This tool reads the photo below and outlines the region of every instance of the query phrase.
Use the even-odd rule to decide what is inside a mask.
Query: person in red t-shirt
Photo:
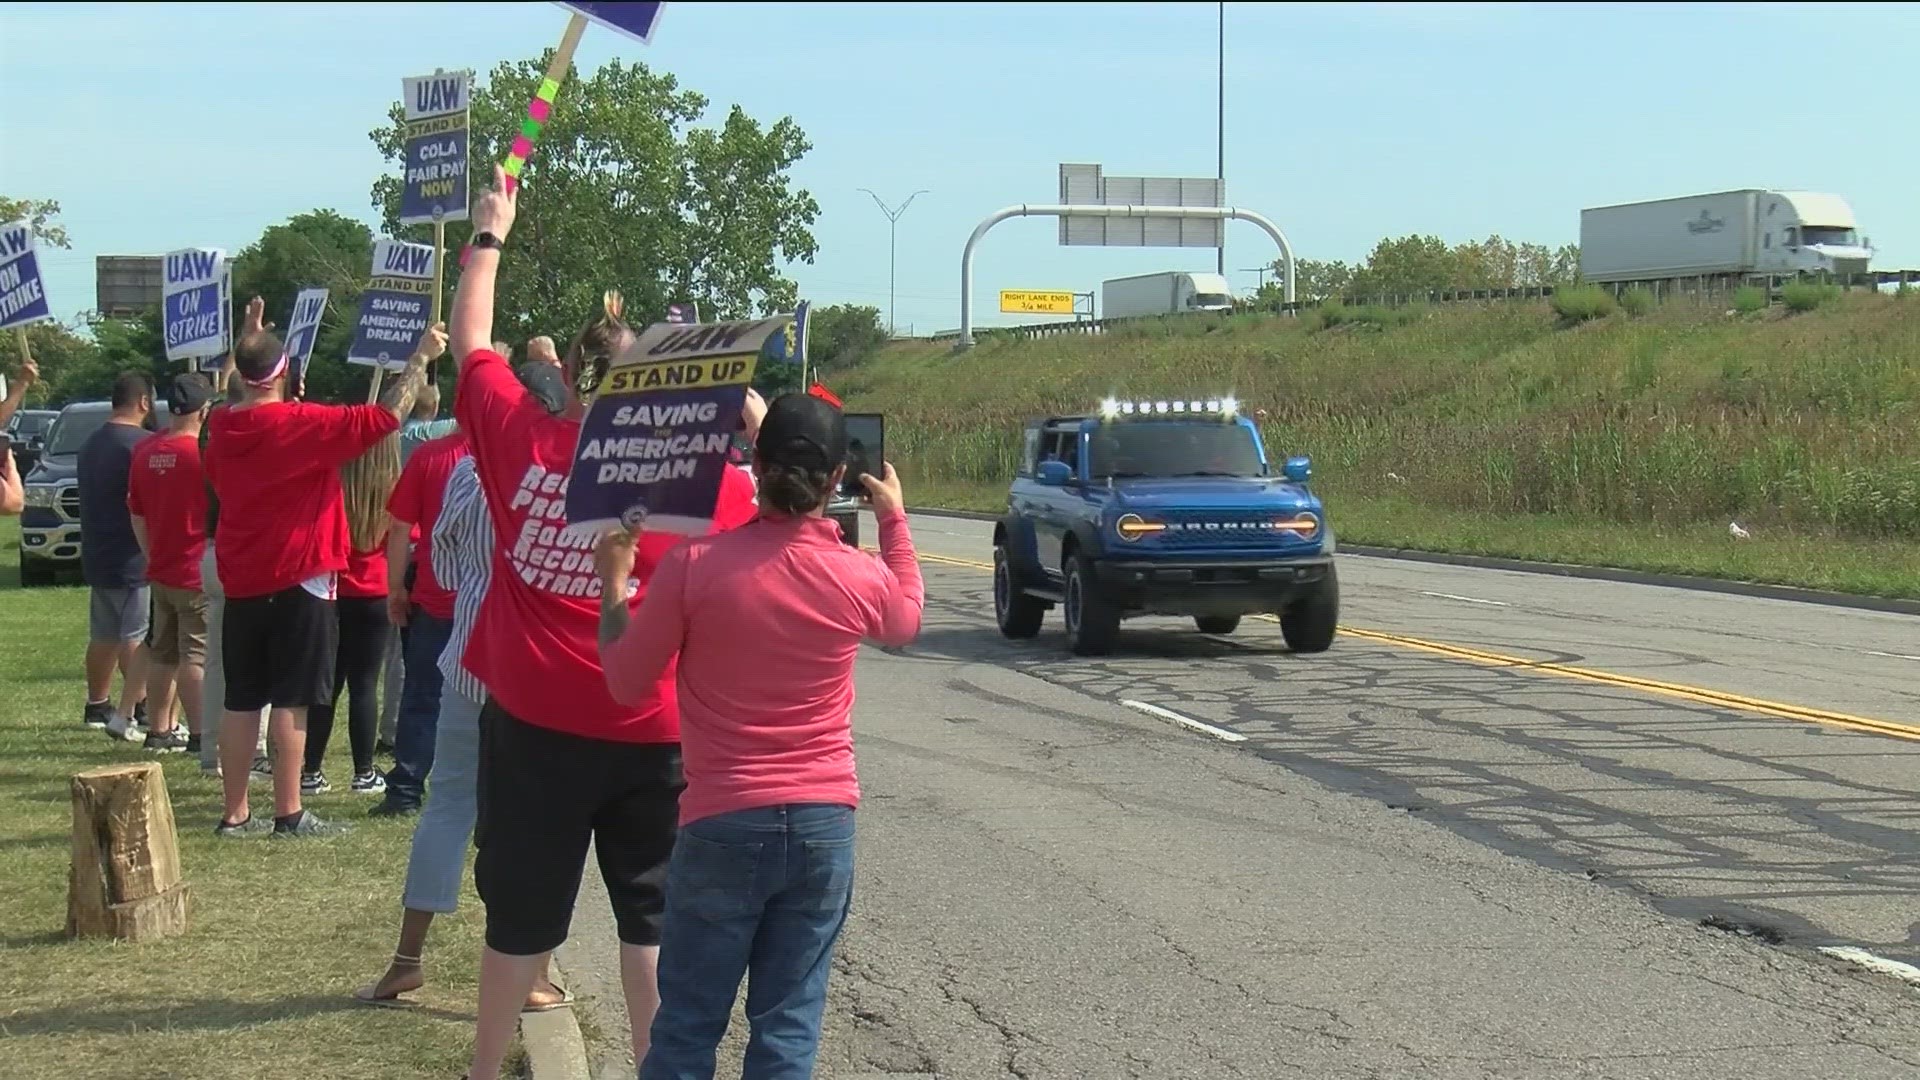
[[[435,580],[431,558],[431,536],[449,476],[457,462],[469,454],[467,436],[458,432],[422,443],[407,461],[386,507],[393,523],[388,542],[388,618],[401,634],[404,674],[394,739],[394,766],[386,778],[386,798],[373,812],[383,816],[411,813],[420,809],[433,762],[443,677],[438,662],[453,633],[454,595]]]
[[[515,206],[498,168],[493,188],[480,194],[472,213],[473,247],[456,291],[450,328],[461,369],[454,414],[468,437],[496,539],[489,586],[463,661],[490,693],[483,711],[476,885],[487,912],[471,1080],[495,1080],[527,996],[549,953],[565,940],[590,841],[614,908],[636,1060],[643,1058],[657,998],[655,983],[665,875],[675,836],[681,776],[677,703],[670,669],[643,700],[627,705],[612,699],[599,664],[600,582],[592,557],[596,535],[568,527],[564,517],[565,490],[585,406],[581,396],[634,336],[620,320],[618,294],[607,294],[606,310],[572,342],[561,364],[571,393],[564,415],[551,417],[500,356],[491,349],[495,279]],[[725,469],[714,517],[716,531],[744,524],[756,515],[750,480],[737,469]],[[632,606],[639,604],[653,567],[682,537],[649,532],[638,539]],[[750,393],[743,423],[755,432],[765,403]]]
[[[249,812],[248,779],[262,708],[268,708],[272,749],[276,837],[320,836],[341,831],[303,809],[300,787],[308,707],[331,696],[338,626],[334,606],[338,574],[348,569],[350,540],[337,470],[397,430],[426,376],[428,364],[446,347],[443,328],[431,327],[401,373],[385,387],[377,404],[332,406],[289,400],[286,347],[261,320],[265,303],[255,296],[233,356],[243,386],[241,400],[210,415],[203,464],[220,509],[214,542],[218,574],[225,597],[222,631],[225,711],[219,739],[225,806],[216,834],[238,837],[267,830]]]
[[[349,531],[348,567],[338,575],[336,600],[337,640],[331,693],[310,708],[301,787],[303,795],[322,794],[332,789],[322,767],[342,691],[348,693],[348,731],[353,771],[350,789],[356,794],[377,795],[385,790],[385,780],[374,766],[381,670],[393,629],[388,620],[388,543],[392,530],[386,506],[401,467],[398,436],[384,438],[341,470],[341,490]]]
[[[145,739],[145,749],[163,752],[198,752],[208,628],[200,568],[206,537],[207,500],[198,436],[212,404],[213,388],[204,375],[191,371],[175,377],[166,396],[171,417],[169,431],[151,436],[134,446],[130,463],[127,499],[134,535],[147,559],[152,611],[147,676],[149,714],[155,724]],[[193,736],[181,732],[173,721],[175,685]]]

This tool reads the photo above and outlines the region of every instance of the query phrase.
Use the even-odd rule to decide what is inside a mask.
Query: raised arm
[[[9,389],[9,393],[5,399],[0,401],[0,429],[4,429],[10,419],[23,404],[28,390],[37,381],[39,373],[37,365],[30,356],[25,356],[22,361],[20,373]]]
[[[910,643],[919,633],[924,607],[924,585],[908,524],[901,487],[891,463],[883,463],[883,478],[863,474],[859,479],[869,493],[878,525],[882,567],[876,568],[881,580],[875,620],[869,629],[868,636],[883,645],[899,647]]]
[[[416,352],[411,356],[402,372],[382,389],[378,404],[400,423],[412,409],[416,395],[426,383],[427,371],[433,360],[446,351],[448,340],[445,324],[436,324],[428,328]]]
[[[451,336],[456,363],[464,366],[474,353],[490,348],[493,337],[493,321],[496,280],[502,255],[500,248],[475,245],[468,251],[468,260],[461,273],[452,309]],[[501,242],[506,241],[516,215],[518,185],[509,190],[504,169],[495,165],[493,187],[480,194],[471,211],[471,224],[474,235],[489,234]]]
[[[596,548],[596,565],[602,581],[599,655],[609,693],[616,701],[630,705],[645,701],[680,648],[684,637],[684,599],[688,551],[684,544],[667,552],[655,569],[636,617],[630,620],[626,597],[635,555],[635,532],[617,527],[604,534]]]

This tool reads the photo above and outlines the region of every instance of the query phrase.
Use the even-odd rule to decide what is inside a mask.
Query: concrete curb
[[[531,1080],[592,1080],[591,1062],[575,1012],[582,1005],[577,997],[572,1007],[543,1013],[524,1013],[520,1019],[520,1033],[522,1046],[527,1056]],[[553,969],[561,985],[571,986],[572,982],[560,968],[556,959]]]
[[[1908,600],[1694,576],[1637,571],[1617,568],[1542,562],[1487,556],[1344,544],[1339,549],[1342,554],[1455,566],[1617,582],[1821,605],[1848,609],[1920,616],[1920,600]],[[976,521],[998,521],[996,514],[909,506],[909,513]]]

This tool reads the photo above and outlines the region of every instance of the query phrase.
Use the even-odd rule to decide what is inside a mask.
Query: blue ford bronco
[[[1274,476],[1257,429],[1232,398],[1203,401],[1105,401],[1094,415],[1052,417],[1030,423],[1006,510],[994,528],[994,594],[997,623],[1007,638],[1033,638],[1054,605],[1063,606],[1069,645],[1078,656],[1111,653],[1123,618],[1151,614],[1192,617],[1202,633],[1229,634],[1247,614],[1277,614],[1286,644],[1295,652],[1324,652],[1335,637],[1339,603],[1334,536],[1321,502],[1309,489],[1310,459],[1292,456]]]

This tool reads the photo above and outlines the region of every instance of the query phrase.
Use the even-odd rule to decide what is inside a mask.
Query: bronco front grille
[[[1274,521],[1292,519],[1298,515],[1290,511],[1215,511],[1194,510],[1164,512],[1154,516],[1169,526],[1156,536],[1162,546],[1183,549],[1231,548],[1311,549],[1320,546],[1320,535],[1304,540],[1295,532],[1273,528]]]

